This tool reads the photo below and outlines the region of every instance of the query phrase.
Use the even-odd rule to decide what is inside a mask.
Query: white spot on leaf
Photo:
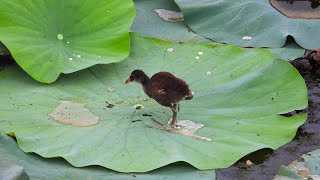
[[[108,87],[107,90],[109,92],[114,92],[116,90],[114,88],[110,87]]]
[[[203,55],[203,52],[198,52],[198,55],[201,55],[199,56]]]
[[[174,48],[168,48],[167,51],[168,52],[170,53],[174,51]]]
[[[252,39],[253,38],[249,36],[245,36],[241,39],[248,41]]]
[[[204,137],[197,134],[195,133],[200,129],[204,127],[204,125],[202,124],[196,123],[189,120],[181,120],[177,121],[177,128],[174,128],[168,124],[170,124],[170,121],[166,124],[162,126],[156,126],[152,128],[163,130],[165,130],[172,133],[178,134],[189,137],[199,140],[206,141],[210,142],[211,140],[210,138]]]

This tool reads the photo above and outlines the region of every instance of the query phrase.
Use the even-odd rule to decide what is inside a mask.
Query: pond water
[[[320,0],[270,0],[271,5],[280,12],[286,16],[290,18],[301,19],[319,19],[320,17]]]

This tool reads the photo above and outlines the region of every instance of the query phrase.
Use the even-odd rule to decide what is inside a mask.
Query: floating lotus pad
[[[42,0],[36,2],[32,0],[0,0],[0,41],[7,46],[17,63],[31,76],[38,81],[46,83],[50,83],[56,80],[61,73],[71,73],[91,66],[97,64],[106,64],[120,61],[124,59],[128,56],[130,48],[130,43],[128,30],[132,23],[134,18],[135,12],[132,0],[93,0],[89,1],[83,0]]]
[[[174,180],[178,178],[181,179],[187,179],[189,178],[203,180],[210,180],[215,179],[215,171],[198,171],[192,167],[180,164],[171,165],[151,172],[140,174],[119,173],[99,167],[91,167],[79,168],[73,167],[61,158],[47,159],[32,154],[28,154],[21,151],[14,140],[6,135],[0,130],[0,178],[2,179],[11,175],[18,174],[16,179],[27,179],[28,175],[32,179],[46,179],[50,176],[50,179],[79,179],[112,180],[116,179],[127,180],[125,179],[131,180],[134,178],[135,180],[158,179]],[[13,173],[6,173],[9,169]],[[21,171],[23,169],[26,171]]]
[[[240,1],[220,0],[195,1],[193,0],[175,0],[183,13],[187,24],[194,32],[218,42],[220,42],[236,44],[243,47],[265,47],[278,48],[284,46],[287,38],[289,35],[293,36],[296,42],[302,47],[306,49],[315,49],[320,47],[320,36],[318,35],[320,32],[320,19],[313,19],[309,20],[303,19],[292,19],[287,17],[271,6],[269,0],[244,0]],[[251,37],[250,41],[243,37]]]
[[[43,85],[35,82],[27,76],[17,67],[10,67],[0,72],[0,84],[7,84],[0,89],[0,126],[8,134],[15,134],[19,145],[25,152],[35,152],[44,157],[56,157],[61,156],[75,166],[81,166],[98,165],[122,172],[146,172],[176,162],[186,162],[199,169],[203,170],[228,167],[242,157],[249,153],[262,148],[276,148],[290,141],[295,135],[297,129],[306,119],[306,115],[298,115],[291,117],[286,117],[278,115],[298,109],[303,109],[307,107],[307,90],[303,79],[293,66],[287,62],[275,59],[271,52],[261,49],[247,51],[232,45],[211,45],[171,43],[151,38],[143,38],[133,34],[131,39],[132,49],[129,58],[123,62],[110,65],[100,65],[80,72],[62,76],[57,82],[51,85]],[[149,76],[159,71],[168,71],[185,80],[194,92],[194,99],[182,103],[177,119],[186,120],[205,125],[195,133],[212,140],[210,142],[196,139],[186,136],[152,128],[158,124],[152,118],[165,124],[172,115],[171,109],[161,106],[153,100],[147,98],[140,85],[136,83],[123,84],[133,70],[139,68],[144,70]],[[80,128],[61,124],[50,119],[48,115],[63,101],[86,102],[86,107],[94,114],[100,117],[99,123],[93,126]],[[135,109],[135,104],[141,104],[145,108]],[[166,52],[171,47],[174,51]],[[109,108],[109,103],[115,106]],[[204,52],[200,57],[199,52]]]
[[[304,179],[320,179],[320,170],[319,172],[320,164],[320,149],[318,149],[303,155],[299,158],[287,166],[281,166],[276,177],[274,178],[279,179],[293,179],[297,180]]]
[[[191,31],[184,22],[176,22],[174,23],[161,19],[158,14],[155,13],[155,10],[163,9],[178,13],[181,11],[177,6],[172,0],[134,0],[137,13],[136,20],[130,30],[137,32],[142,35],[152,37],[158,38],[174,42],[178,41],[181,42],[195,42],[216,44],[218,43],[208,39]],[[290,39],[284,47],[268,49],[277,56],[277,58],[288,60],[293,60],[303,56],[304,49],[302,48]],[[178,17],[173,19],[176,21],[182,19]]]

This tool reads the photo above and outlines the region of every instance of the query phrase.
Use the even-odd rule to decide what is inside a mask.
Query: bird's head
[[[126,84],[130,82],[137,82],[142,84],[146,81],[149,80],[148,76],[141,70],[134,70],[131,74],[129,78],[125,81],[125,85]]]

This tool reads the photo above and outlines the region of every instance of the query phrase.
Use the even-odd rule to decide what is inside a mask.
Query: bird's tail
[[[191,100],[193,97],[193,92],[190,91],[186,97],[185,99],[187,100]]]

